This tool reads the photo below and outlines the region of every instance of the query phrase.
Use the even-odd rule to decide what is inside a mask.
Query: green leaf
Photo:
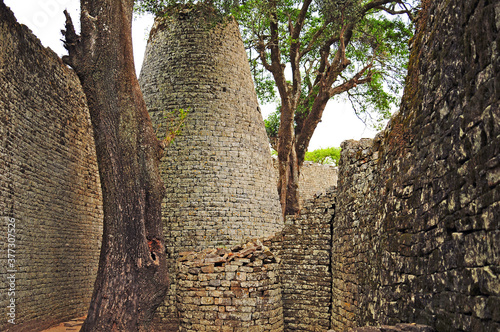
[[[322,164],[327,164],[338,165],[340,157],[341,148],[337,147],[329,147],[327,148],[321,148],[310,152],[306,152],[305,157],[305,161],[309,161]]]

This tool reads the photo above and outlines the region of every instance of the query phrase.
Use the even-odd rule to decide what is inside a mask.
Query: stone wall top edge
[[[324,164],[318,163],[311,161],[304,161],[304,165],[305,165],[313,167],[317,167],[332,168],[338,168],[338,166],[337,165],[329,164]]]
[[[155,17],[154,24],[149,33],[148,42],[159,32],[165,31],[164,26],[171,24],[177,19],[181,21],[188,21],[194,18],[202,17],[206,19],[207,27],[214,28],[224,24],[232,23],[237,26],[238,24],[235,18],[230,15],[223,15],[216,13],[214,8],[203,3],[199,4],[180,4],[172,6],[167,9],[162,13]],[[196,29],[200,27],[200,21],[197,21]]]
[[[31,44],[31,46],[38,47],[41,54],[46,60],[52,61],[57,63],[65,73],[72,75],[76,78],[74,71],[65,65],[62,60],[50,47],[46,47],[42,44],[41,40],[37,37],[29,27],[25,25],[18,22],[16,17],[10,8],[4,4],[3,0],[0,0],[0,21],[5,21],[14,26],[15,31]]]
[[[368,138],[363,138],[359,140],[353,140],[355,139],[343,141],[341,144],[341,155],[350,154],[351,154],[359,150],[372,149],[375,147],[377,140],[375,137],[374,139]]]
[[[260,258],[272,261],[276,261],[275,256],[267,246],[264,246],[260,239],[254,239],[245,241],[240,244],[231,246],[230,248],[221,247],[215,248],[208,248],[197,252],[193,251],[180,252],[177,261],[182,264],[186,264],[186,262],[194,262],[201,266],[204,265],[224,263],[228,263],[232,261],[253,256],[259,256]],[[266,241],[270,238],[263,238],[262,241]]]

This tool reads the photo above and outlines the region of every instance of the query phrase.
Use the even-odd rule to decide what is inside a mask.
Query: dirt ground
[[[61,323],[58,325],[42,331],[43,332],[76,332],[80,331],[82,325],[84,321],[85,317],[81,317],[79,318],[73,319],[67,322]]]

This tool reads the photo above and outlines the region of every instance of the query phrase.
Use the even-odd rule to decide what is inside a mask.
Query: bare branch
[[[364,123],[366,128],[367,124],[366,119],[362,118],[361,116],[361,112],[357,110],[355,102],[357,101],[353,100],[355,97],[349,92],[351,91],[347,91],[347,96],[350,102],[355,114],[357,118]]]
[[[384,6],[379,6],[381,7],[377,7],[377,8],[382,10],[392,15],[408,14],[407,13],[409,12],[406,10],[396,10],[393,8],[388,8]]]
[[[81,53],[80,49],[81,37],[76,32],[70,15],[67,10],[64,10],[64,14],[66,18],[65,26],[65,30],[61,30],[61,32],[64,37],[63,41],[65,49],[67,50],[69,55],[62,57],[63,62],[73,68],[75,68],[76,64],[76,58]]]
[[[415,22],[416,18],[411,11],[406,5],[403,1],[396,1],[396,3],[405,9],[399,10],[395,10],[395,4],[390,0],[376,0],[365,5],[363,9],[363,14],[373,9],[377,9],[385,11],[392,15],[397,15],[406,14],[412,22]],[[388,4],[392,4],[391,7],[384,6]]]
[[[394,0],[375,0],[369,3],[368,3],[363,7],[362,12],[363,16],[365,14],[369,11],[376,8],[392,2]]]

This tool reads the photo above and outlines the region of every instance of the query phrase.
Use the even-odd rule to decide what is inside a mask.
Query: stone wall
[[[281,218],[276,181],[273,176],[271,158],[266,135],[255,92],[248,62],[237,24],[233,19],[226,19],[220,22],[210,16],[210,10],[202,6],[185,6],[176,13],[157,19],[150,36],[140,77],[140,82],[154,125],[158,127],[159,136],[163,135],[168,122],[162,114],[182,108],[190,110],[182,133],[169,147],[162,164],[162,171],[167,189],[164,212],[167,243],[177,251],[198,250],[213,246],[239,243],[248,237],[268,236],[281,229],[283,225]]]
[[[483,0],[424,1],[418,30],[412,44],[412,54],[403,104],[386,129],[374,139],[343,142],[337,193],[330,191],[305,204],[300,216],[288,217],[284,230],[263,242],[269,251],[257,241],[231,250],[212,249],[198,253],[184,253],[172,268],[173,287],[161,314],[168,322],[158,330],[251,330],[342,331],[360,326],[387,324],[403,329],[428,329],[419,325],[396,325],[403,322],[429,325],[439,331],[500,331],[500,164],[499,57],[500,3]],[[16,326],[9,325],[5,311],[0,320],[1,331],[36,331],[60,321],[85,314],[97,266],[102,225],[101,196],[88,110],[76,76],[50,50],[43,48],[26,27],[20,26],[0,0],[0,161],[1,275],[15,275],[15,284],[5,277],[0,283],[0,306],[6,310],[11,298],[15,299]],[[144,75],[141,79],[154,121],[161,122],[163,109],[190,108],[185,132],[170,148],[162,168],[169,194],[165,207],[166,230],[172,262],[180,251],[241,241],[247,237],[267,236],[281,229],[274,174],[268,156],[268,148],[239,34],[234,21],[221,24],[192,24],[199,12],[187,6],[174,20],[157,21],[149,44]],[[15,226],[15,240],[9,240],[9,223]],[[8,261],[9,242],[12,248],[15,261]],[[12,284],[16,294],[8,295]]]
[[[51,50],[42,47],[38,39],[24,26],[18,24],[9,9],[0,0],[0,235],[0,269],[2,277],[0,281],[0,331],[38,331],[52,324],[85,314],[89,304],[96,272],[102,231],[102,215],[99,179],[88,111],[78,78]],[[7,307],[15,299],[15,325],[8,323]]]
[[[277,191],[277,180],[273,175],[271,157],[246,54],[237,24],[233,19],[220,20],[211,10],[200,5],[179,7],[178,11],[156,20],[151,32],[139,81],[154,125],[158,130],[159,137],[163,137],[169,124],[164,114],[181,109],[190,109],[182,133],[169,147],[160,167],[167,191],[163,211],[168,252],[172,260],[171,269],[172,284],[165,307],[160,308],[159,316],[168,321],[169,329],[175,330],[178,320],[176,310],[176,274],[174,262],[179,252],[240,243],[247,239],[271,235],[282,229],[283,224]]]
[[[415,322],[429,325],[440,331],[500,331],[500,228],[500,117],[499,104],[500,68],[498,50],[500,34],[500,3],[492,1],[424,1],[418,30],[413,40],[410,67],[401,110],[391,121],[387,129],[372,140],[344,142],[339,170],[337,209],[332,230],[333,293],[332,316],[333,327],[337,332],[350,327],[381,323]]]
[[[281,288],[277,258],[258,239],[243,245],[238,245],[230,249],[221,248],[215,249],[207,249],[201,252],[182,252],[178,260],[178,272],[180,331],[203,331],[252,332],[267,331],[276,332],[283,331],[283,308],[281,298]]]
[[[285,331],[326,331],[330,326],[330,314],[332,287],[331,264],[331,241],[332,237],[331,228],[335,210],[335,198],[336,192],[334,188],[311,200],[306,201],[300,215],[286,217],[284,230],[264,243],[270,247],[281,259],[280,270],[283,292],[283,310]]]
[[[299,193],[300,197],[303,202],[316,196],[326,193],[329,188],[337,185],[338,177],[338,170],[337,166],[326,164],[321,164],[305,161],[301,169],[299,179]]]
[[[331,188],[337,185],[338,177],[338,167],[330,164],[321,164],[305,161],[301,169],[299,179],[299,196],[302,204],[316,196],[327,193],[326,192]],[[273,157],[273,164],[276,178],[278,179],[279,175],[277,167],[277,159]]]

